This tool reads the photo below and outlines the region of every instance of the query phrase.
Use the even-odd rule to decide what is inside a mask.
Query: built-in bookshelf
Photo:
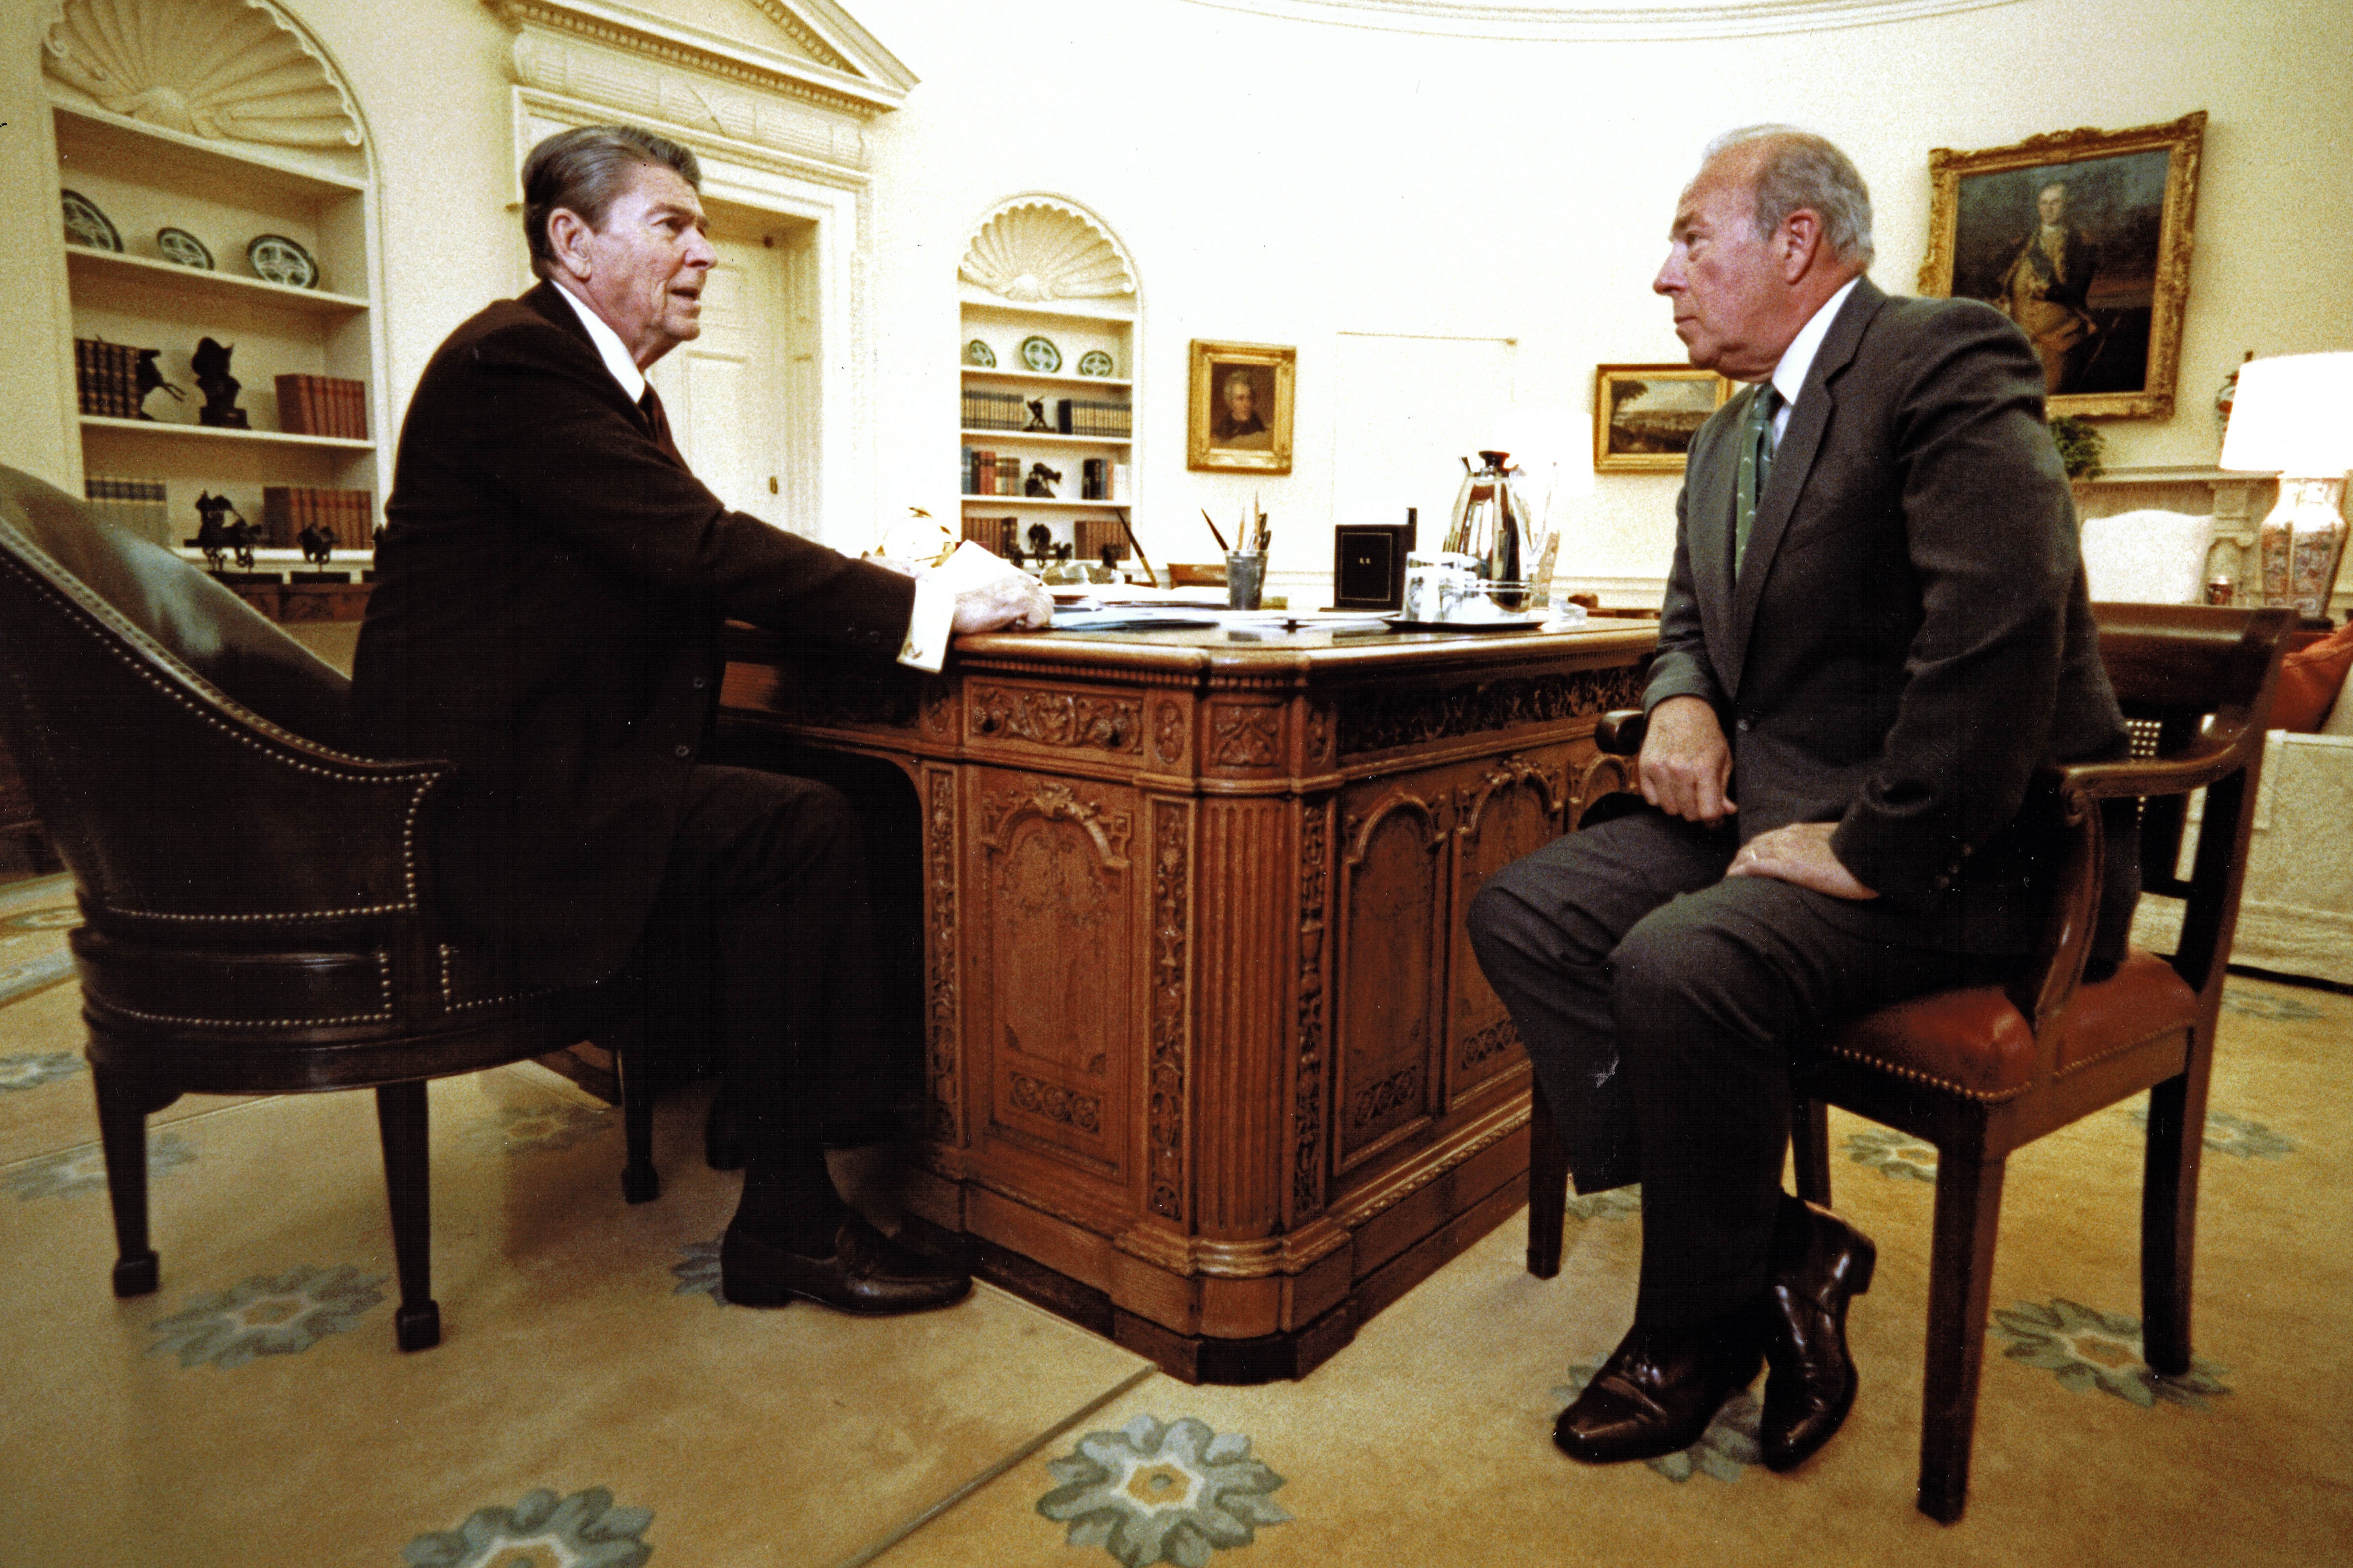
[[[963,268],[960,316],[960,486],[965,535],[999,551],[1034,559],[1041,543],[1091,561],[1106,542],[1133,567],[1120,519],[1135,506],[1136,290],[1124,252],[1092,216],[1060,198],[1032,196],[1000,204],[975,236]]]
[[[86,486],[94,498],[141,500],[111,510],[162,544],[189,550],[199,531],[198,498],[226,496],[237,515],[263,529],[271,491],[363,492],[370,498],[364,527],[346,516],[326,570],[357,576],[368,563],[367,534],[382,514],[384,413],[375,196],[365,152],[353,145],[293,148],[189,134],[126,116],[61,93],[50,102],[58,161],[58,200],[100,213],[102,223],[69,218],[64,266],[78,348],[76,396]],[[206,400],[191,360],[206,337],[227,347],[245,427],[201,423]],[[153,350],[153,368],[166,384],[139,395],[115,377],[93,386],[90,344]],[[331,434],[316,434],[318,413],[279,405],[281,387],[327,385],[343,394]],[[294,543],[263,537],[257,568],[284,574],[303,564]],[[257,262],[248,249],[265,237],[274,237]]]

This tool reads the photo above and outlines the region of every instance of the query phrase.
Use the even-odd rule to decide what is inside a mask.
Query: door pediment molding
[[[838,7],[810,0],[745,0],[773,37],[766,44],[732,37],[616,0],[484,0],[497,16],[517,31],[512,58],[518,84],[635,118],[653,119],[857,169],[865,165],[864,123],[902,103],[916,79]]]

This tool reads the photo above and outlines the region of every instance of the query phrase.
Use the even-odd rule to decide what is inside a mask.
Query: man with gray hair
[[[1470,912],[1481,967],[1511,1010],[1560,1128],[1579,1192],[1641,1183],[1643,1240],[1632,1329],[1555,1426],[1557,1446],[1588,1463],[1659,1457],[1696,1442],[1722,1405],[1769,1363],[1759,1445],[1774,1470],[1799,1465],[1835,1433],[1856,1394],[1844,1316],[1873,1276],[1874,1247],[1857,1229],[1782,1192],[1794,1056],[1829,1028],[1905,996],[2000,978],[2036,939],[2052,880],[2052,823],[2027,792],[2037,766],[2124,755],[2126,731],[2098,658],[2065,479],[2043,421],[2042,365],[2016,327],[1979,301],[1888,298],[1863,276],[1872,254],[1868,192],[1848,158],[1818,135],[1767,125],[1720,138],[1681,197],[1654,290],[1668,299],[1691,362],[1749,384],[1703,427],[1690,452],[1637,769],[1643,805],[1551,844],[1492,878]],[[2092,962],[2113,967],[2130,918],[2138,861],[2129,814],[2107,821],[2109,879]]]
[[[459,994],[640,978],[664,999],[711,1016],[746,1130],[744,1197],[722,1243],[722,1290],[730,1301],[774,1307],[797,1296],[856,1313],[898,1312],[950,1304],[970,1289],[964,1272],[903,1248],[844,1204],[828,1176],[826,1144],[874,1139],[892,1099],[858,819],[842,795],[820,783],[702,761],[719,689],[718,631],[729,616],[938,670],[950,632],[1046,625],[1052,609],[1041,588],[1011,568],[962,588],[851,558],[724,506],[688,468],[644,371],[699,331],[703,286],[713,263],[691,152],[634,126],[589,126],[554,134],[532,150],[523,170],[526,237],[538,286],[460,324],[425,368],[402,430],[374,590],[354,661],[353,703],[375,755],[449,759],[455,782],[419,832],[443,912],[491,962],[448,983]]]

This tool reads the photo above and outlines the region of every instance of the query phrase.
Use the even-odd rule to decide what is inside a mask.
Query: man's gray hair
[[[1735,149],[1755,146],[1759,149],[1754,179],[1754,228],[1759,238],[1771,235],[1791,213],[1810,208],[1820,217],[1825,242],[1837,258],[1867,268],[1874,257],[1870,199],[1866,184],[1849,158],[1826,138],[1787,124],[1762,124],[1729,131],[1707,145],[1704,163]]]
[[[601,230],[607,210],[639,166],[659,166],[671,170],[700,192],[700,164],[691,150],[644,129],[627,125],[591,125],[562,131],[543,139],[528,153],[523,169],[524,224],[533,273],[543,278],[553,277],[556,258],[547,233],[549,217],[559,207],[574,211],[594,229]]]

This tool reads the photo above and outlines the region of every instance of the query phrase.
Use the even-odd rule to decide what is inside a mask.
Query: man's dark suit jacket
[[[1822,341],[1778,447],[1737,584],[1730,548],[1739,429],[1754,388],[1721,408],[1694,440],[1646,710],[1676,694],[1700,697],[1715,707],[1732,748],[1734,820],[1742,840],[1788,823],[1835,821],[1832,851],[1880,899],[1839,906],[1841,921],[1864,931],[1909,921],[1909,938],[1984,953],[2030,949],[2045,912],[2055,864],[2048,813],[2022,809],[2037,765],[2122,756],[2127,736],[2096,649],[2068,487],[2042,419],[2042,371],[2030,344],[2010,321],[1979,301],[1889,298],[1866,279],[1859,280]],[[2120,952],[2138,868],[2129,842],[2112,844],[2100,956]]]
[[[427,854],[446,911],[511,960],[513,977],[530,984],[576,984],[607,976],[624,963],[653,901],[717,693],[716,633],[726,616],[817,634],[888,659],[897,654],[910,620],[913,582],[726,509],[653,435],[554,285],[543,282],[518,300],[495,303],[453,331],[429,363],[405,418],[375,583],[356,656],[353,701],[376,755],[451,760],[458,774],[447,799],[428,804]]]

